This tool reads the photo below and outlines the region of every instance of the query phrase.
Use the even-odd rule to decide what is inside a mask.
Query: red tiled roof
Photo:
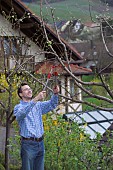
[[[61,75],[68,75],[68,74],[64,68],[61,64],[54,65],[54,62],[48,61],[44,62],[42,62],[37,64],[35,67],[37,69],[35,69],[37,74],[46,74],[50,73],[52,67],[53,70],[53,73],[56,72]],[[83,74],[81,75],[90,74],[92,73],[91,69],[84,68],[74,64],[70,64],[70,67],[73,74],[78,75],[80,75]],[[65,62],[64,64],[66,68],[67,67],[68,69],[68,63]]]

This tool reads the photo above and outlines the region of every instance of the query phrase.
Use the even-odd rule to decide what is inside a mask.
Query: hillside
[[[96,17],[96,15],[109,15],[113,17],[113,7],[109,7],[109,11],[108,9],[104,3],[103,3],[99,0],[91,0],[93,1],[83,0],[66,0],[62,1],[53,3],[48,3],[48,1],[44,1],[46,4],[43,5],[43,9],[42,10],[44,19],[49,22],[52,22],[51,11],[50,7],[54,8],[54,15],[56,19],[56,21],[59,20],[68,20],[76,18],[76,19],[80,19],[84,22],[89,21],[91,21],[91,17],[94,21]],[[37,3],[26,3],[27,6],[36,14],[40,16],[40,5]],[[90,2],[90,5],[89,3]]]

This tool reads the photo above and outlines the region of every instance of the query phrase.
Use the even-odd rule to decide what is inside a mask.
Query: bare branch
[[[0,105],[6,110],[6,108],[2,101],[0,101]]]
[[[106,43],[103,33],[102,27],[102,23],[101,21],[100,27],[102,39],[104,46],[109,56],[113,58],[113,54],[111,53],[110,52],[106,44]]]

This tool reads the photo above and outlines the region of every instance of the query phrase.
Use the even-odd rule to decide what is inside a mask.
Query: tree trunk
[[[10,136],[10,124],[8,118],[8,113],[6,113],[6,134],[5,147],[5,169],[8,170],[9,170],[9,148],[8,150],[9,141],[8,140]]]

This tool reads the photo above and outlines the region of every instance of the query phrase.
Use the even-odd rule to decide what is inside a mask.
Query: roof
[[[26,7],[24,3],[19,0],[6,0],[8,1],[1,0],[0,3],[0,12],[3,16],[3,12],[4,10],[5,14],[10,16],[9,19],[12,15],[14,16],[16,12],[17,19],[16,22],[13,18],[13,28],[18,29],[18,28],[28,37],[33,41],[40,47],[45,50],[46,50],[47,46],[46,35],[45,37],[42,25],[42,22],[40,18],[34,14],[31,10]],[[51,40],[53,44],[52,46],[55,51],[60,57],[64,57],[64,55],[65,51],[63,46],[60,42],[56,33],[45,23],[45,29],[49,39],[50,42]],[[76,49],[71,47],[64,39],[60,38],[63,43],[65,44],[68,55],[69,56],[75,60],[81,60],[82,58]],[[27,16],[22,21],[22,23],[20,19],[24,16]]]
[[[99,134],[103,135],[105,134],[107,129],[111,129],[113,132],[113,112],[106,111],[100,110],[92,110],[94,111],[89,111],[81,112],[71,113],[65,114],[65,116],[63,117],[70,118],[68,119],[75,121],[73,122],[78,122],[78,124],[84,128],[86,132],[86,133],[90,134],[90,136],[93,140],[96,136],[96,133],[101,133]],[[105,138],[104,139],[105,141]]]
[[[60,29],[61,29],[64,24],[66,24],[67,21],[66,20],[62,20],[58,22],[56,22],[56,25],[59,30]],[[54,28],[54,25],[53,26]]]
[[[79,52],[80,53],[84,53],[83,57],[84,59],[84,63],[82,63],[82,66],[86,66],[87,67],[89,63],[89,61],[93,61],[91,62],[97,65],[95,66],[99,69],[97,70],[102,70],[102,69],[109,65],[106,70],[104,69],[104,72],[107,72],[108,69],[112,69],[113,67],[112,61],[112,57],[109,55],[104,46],[103,42],[99,40],[95,40],[95,41],[88,42],[84,42],[74,43],[72,44],[73,48],[76,47],[76,48]],[[112,55],[113,51],[113,45],[112,41],[109,40],[109,42],[107,42],[107,46],[109,50],[109,51]]]
[[[88,22],[84,23],[85,26],[92,28],[99,27],[100,29],[100,23]]]
[[[61,75],[68,75],[68,74],[62,65],[59,63],[56,64],[55,61],[44,61],[46,62],[41,62],[36,65],[35,68],[37,74],[46,74],[50,73],[52,67],[56,67],[54,69],[54,71]],[[65,67],[69,68],[68,67],[68,65],[70,65],[71,70],[73,74],[77,75],[81,75],[90,74],[92,73],[91,69],[84,68],[77,65],[78,64],[68,64],[67,62],[64,62]]]

